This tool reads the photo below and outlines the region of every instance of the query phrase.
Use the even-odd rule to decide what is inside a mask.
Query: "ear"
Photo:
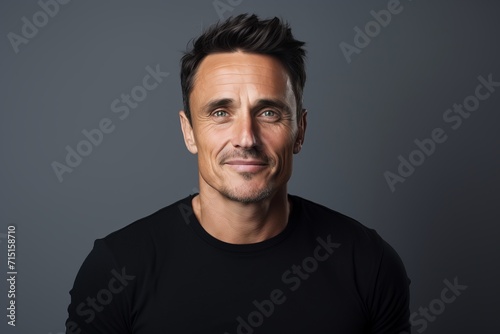
[[[199,152],[198,151],[193,131],[191,124],[183,110],[182,109],[179,113],[180,121],[185,144],[188,150],[193,154],[197,154]]]
[[[296,140],[294,145],[293,152],[294,154],[298,154],[301,150],[302,146],[304,142],[306,128],[307,126],[307,110],[303,108],[301,116],[298,123],[298,131]]]

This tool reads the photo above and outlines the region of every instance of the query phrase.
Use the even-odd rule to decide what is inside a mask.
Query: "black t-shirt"
[[[288,195],[293,205],[287,226],[280,234],[263,242],[241,245],[226,243],[214,238],[204,230],[193,213],[191,202],[193,195],[183,199],[96,241],[93,249],[84,262],[76,278],[71,294],[71,303],[68,308],[67,333],[215,333],[219,334],[284,333],[392,333],[409,332],[409,280],[399,256],[376,232],[337,212],[296,196]]]

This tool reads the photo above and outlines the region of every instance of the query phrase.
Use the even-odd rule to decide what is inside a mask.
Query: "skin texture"
[[[182,110],[179,114],[185,143],[190,152],[198,155],[199,181],[200,194],[193,199],[194,213],[206,231],[221,241],[237,244],[249,244],[269,239],[283,230],[286,225],[290,209],[287,196],[287,184],[292,172],[293,154],[299,153],[303,143],[306,126],[306,112],[297,120],[295,99],[289,76],[279,61],[271,56],[240,52],[209,54],[201,63],[196,74],[190,99],[191,113],[191,124]]]

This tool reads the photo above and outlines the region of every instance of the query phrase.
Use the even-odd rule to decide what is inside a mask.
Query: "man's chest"
[[[232,261],[201,261],[194,263],[174,263],[159,270],[153,279],[138,286],[133,307],[133,321],[134,333],[217,333],[224,334],[243,333],[362,333],[366,323],[366,313],[353,283],[332,261],[296,261],[292,258],[273,261],[236,260]]]

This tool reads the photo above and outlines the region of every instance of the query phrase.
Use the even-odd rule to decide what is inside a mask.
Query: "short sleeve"
[[[100,239],[95,241],[93,249],[83,263],[76,277],[73,287],[70,291],[71,301],[68,307],[68,318],[66,322],[66,334],[93,334],[104,333],[108,334],[119,333],[130,333],[130,296],[135,277],[125,266],[118,266],[104,240]]]
[[[382,251],[375,282],[374,283],[373,296],[371,306],[371,317],[372,329],[371,333],[376,334],[391,334],[410,333],[409,313],[409,288],[410,280],[407,275],[405,268],[399,256],[393,248],[382,239]]]

